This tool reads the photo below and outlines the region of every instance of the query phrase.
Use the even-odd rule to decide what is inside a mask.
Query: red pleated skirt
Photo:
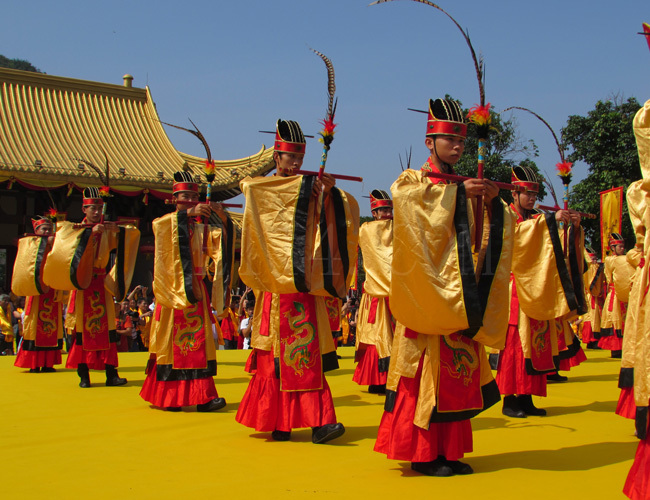
[[[634,420],[636,416],[636,404],[635,404],[633,387],[625,387],[627,388],[622,388],[620,394],[615,413],[625,418]]]
[[[581,341],[586,344],[586,343],[595,341],[597,340],[594,336],[594,335],[590,321],[585,321],[583,324],[581,334]]]
[[[323,388],[319,390],[296,392],[285,392],[280,390],[280,380],[275,377],[275,371],[273,354],[269,351],[256,350],[256,370],[241,401],[236,416],[236,421],[259,432],[271,432],[275,430],[288,432],[296,428],[318,427],[328,424],[336,423],[336,416],[331,392],[326,380],[323,375]]]
[[[27,351],[21,348],[20,348],[18,352],[14,366],[24,368],[34,369],[46,367],[50,368],[54,366],[62,363],[61,349],[50,350]]]
[[[650,432],[648,432],[646,439],[640,441],[637,449],[633,463],[626,480],[623,491],[626,496],[633,500],[647,500],[650,496]]]
[[[430,423],[428,431],[413,424],[420,384],[421,364],[414,378],[401,377],[398,385],[396,401],[392,412],[384,412],[379,428],[374,450],[387,455],[387,459],[415,462],[427,462],[435,460],[440,454],[450,460],[458,460],[473,450],[473,442],[471,424],[470,419],[455,422],[443,423]]]
[[[146,401],[157,407],[163,408],[172,407],[195,406],[193,405],[204,404],[214,399],[219,397],[215,385],[213,377],[207,377],[198,379],[174,381],[159,381],[157,378],[157,366],[155,362],[148,367],[148,372],[139,395]]]
[[[90,369],[101,370],[105,370],[105,365],[118,366],[118,354],[116,344],[111,342],[109,345],[109,349],[97,351],[85,351],[83,347],[76,344],[76,339],[75,337],[73,345],[68,355],[65,368],[76,369],[80,363],[85,363]]]
[[[598,342],[598,347],[605,350],[615,351],[616,350],[622,350],[622,338],[620,338],[616,335],[611,335],[609,336],[601,337]]]
[[[526,372],[525,361],[517,327],[514,325],[509,325],[506,337],[506,344],[504,350],[500,353],[497,370],[496,382],[502,395],[534,395],[544,397],[546,396],[546,375],[531,375]]]
[[[560,360],[559,369],[561,371],[569,371],[573,367],[577,366],[583,362],[587,360],[587,358],[581,346],[573,357],[568,358]]]
[[[378,355],[377,350],[375,345],[361,343],[357,352],[360,358],[353,376],[353,381],[360,385],[379,385],[386,384],[387,378],[387,372],[379,372]]]

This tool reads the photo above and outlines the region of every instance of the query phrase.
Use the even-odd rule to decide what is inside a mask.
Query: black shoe
[[[87,388],[91,387],[89,376],[89,369],[87,364],[80,363],[77,368],[77,372],[80,378],[79,387],[83,388]]]
[[[411,462],[411,469],[415,471],[428,476],[443,477],[449,477],[454,475],[454,472],[450,466],[445,462],[438,459],[430,462]]]
[[[503,403],[502,413],[507,416],[514,418],[526,418],[526,414],[521,408],[518,403],[516,396],[512,395],[504,396]]]
[[[368,393],[375,394],[385,394],[386,392],[386,384],[383,384],[379,385],[369,385],[368,389]]]
[[[31,368],[29,371],[29,373],[40,373],[40,368]]]
[[[124,385],[128,382],[126,378],[122,378],[118,376],[114,377],[106,380],[106,386],[119,386]]]
[[[537,416],[546,416],[547,414],[546,410],[535,407],[532,401],[532,395],[517,395],[517,401],[520,407],[526,415]]]
[[[551,374],[547,374],[547,381],[554,382],[566,382],[568,379],[568,377],[560,375],[560,374],[556,372]]]
[[[43,367],[42,369],[41,367],[41,372],[44,373],[51,373],[56,372],[56,369],[53,367]]]
[[[197,412],[210,412],[219,410],[226,406],[226,400],[223,398],[216,398],[206,403],[197,405]]]
[[[333,424],[327,424],[323,426],[319,427],[312,428],[312,442],[316,444],[322,444],[339,437],[344,434],[345,430],[343,424],[339,423]]]
[[[471,474],[474,472],[472,467],[469,464],[458,461],[450,461],[443,457],[440,457],[439,456],[439,460],[442,458],[443,463],[452,469],[454,474],[462,475],[466,475]]]
[[[272,439],[276,441],[289,441],[291,437],[291,431],[284,431],[274,430],[271,434]]]
[[[621,359],[622,357],[622,350],[612,350],[611,353],[611,358],[617,359]]]
[[[106,386],[119,386],[127,384],[127,379],[119,377],[117,370],[115,366],[106,364],[105,366],[106,378]]]
[[[182,411],[182,407],[165,407],[164,410],[170,412],[178,412]]]

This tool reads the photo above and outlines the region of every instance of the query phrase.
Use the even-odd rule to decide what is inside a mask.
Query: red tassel
[[[143,191],[144,195],[142,200],[145,205],[148,205],[148,197],[149,191],[146,187]]]

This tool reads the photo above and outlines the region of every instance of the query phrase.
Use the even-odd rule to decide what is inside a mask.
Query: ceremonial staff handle
[[[564,208],[564,209],[577,214],[581,216],[582,218],[591,219],[597,219],[598,216],[594,214],[588,213],[579,212],[569,208]],[[557,211],[561,209],[560,207],[556,206],[537,205],[536,209],[537,208],[542,210],[551,211]]]
[[[443,173],[435,172],[423,172],[423,176],[437,178],[454,182],[463,182],[473,178],[454,174]],[[499,189],[503,190],[507,190],[523,192],[527,189],[523,186],[500,182],[492,181]]]
[[[363,177],[345,175],[343,174],[329,174],[335,179],[339,180],[343,180],[359,182],[363,182]],[[322,177],[321,173],[322,171],[317,172],[313,171],[298,170],[293,173],[300,175],[315,176]]]
[[[176,200],[166,199],[165,204],[171,205],[175,205],[179,204],[192,206],[209,203],[210,202],[196,201],[180,201]],[[242,204],[232,203],[221,203],[222,206],[226,208],[242,208],[243,206]]]

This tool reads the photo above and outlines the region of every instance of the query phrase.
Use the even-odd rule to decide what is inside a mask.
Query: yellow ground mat
[[[130,380],[125,387],[104,387],[104,373],[91,371],[92,388],[79,389],[77,372],[60,368],[56,373],[32,374],[13,366],[14,357],[0,357],[1,418],[0,447],[4,472],[0,495],[6,499],[120,499],[261,498],[450,499],[558,499],[573,498],[606,499],[625,498],[621,491],[637,445],[632,421],[615,415],[619,361],[610,359],[608,351],[587,351],[588,361],[570,371],[567,383],[549,384],[547,399],[534,398],[537,406],[548,409],[548,417],[509,418],[502,415],[500,404],[473,419],[474,452],[464,458],[476,470],[474,475],[435,479],[412,473],[407,462],[390,461],[372,450],[383,408],[383,397],[371,394],[351,381],[354,369],[353,348],[339,348],[341,368],[328,374],[338,418],[347,428],[344,436],[326,445],[312,445],[310,429],[294,431],[291,442],[273,442],[267,433],[257,433],[234,422],[235,413],[250,378],[243,370],[248,351],[218,351],[217,392],[229,402],[219,413],[198,413],[192,408],[176,414],[153,409],[139,397],[148,353],[120,353],[120,375]]]

